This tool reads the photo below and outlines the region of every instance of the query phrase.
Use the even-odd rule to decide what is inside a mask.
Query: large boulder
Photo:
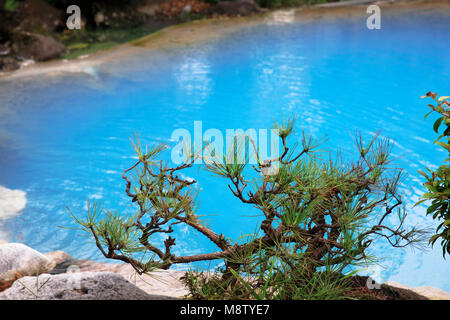
[[[137,273],[130,264],[106,263],[102,263],[86,260],[82,260],[78,261],[70,261],[65,265],[69,268],[74,268],[78,267],[81,272],[113,272],[120,275],[147,293],[153,295],[155,294],[167,296],[174,298],[182,298],[190,292],[181,279],[185,275],[185,271],[173,270],[163,270],[159,269],[154,271],[149,274],[144,274],[138,275]],[[58,269],[57,267],[52,273]]]
[[[0,294],[0,300],[102,300],[161,300],[174,299],[169,297],[157,295],[149,295],[132,284],[119,275],[111,272],[82,272],[78,273],[67,273],[56,275],[44,274],[38,277],[25,277],[15,281],[13,285],[8,289]]]
[[[185,271],[173,270],[163,270],[159,269],[154,271],[150,274],[143,274],[139,275],[130,264],[122,263],[104,263],[87,260],[78,260],[71,258],[64,261],[61,260],[57,261],[57,266],[52,270],[49,273],[53,275],[74,272],[112,272],[121,276],[132,283],[140,289],[150,295],[160,295],[180,299],[190,293],[188,289],[181,279],[185,275]]]
[[[237,1],[222,1],[218,3],[214,6],[209,9],[209,14],[215,14],[231,16],[247,16],[261,11],[261,9],[254,1],[248,0],[239,0]]]
[[[14,35],[14,39],[13,50],[17,55],[26,59],[31,59],[37,61],[44,61],[58,58],[67,52],[67,48],[62,44],[51,37],[38,34],[34,34],[25,32],[22,32]]]
[[[17,243],[0,244],[0,280],[12,280],[16,279],[18,273],[22,276],[35,276],[52,270],[55,267],[56,263],[37,251],[23,244]]]

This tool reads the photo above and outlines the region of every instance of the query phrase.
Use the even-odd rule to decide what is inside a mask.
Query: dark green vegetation
[[[89,31],[85,30],[78,30],[73,33],[68,34],[68,33],[57,35],[55,38],[66,45],[68,52],[60,57],[63,59],[70,59],[87,54],[111,48],[117,45],[138,39],[145,36],[153,30],[157,30],[166,24],[154,25],[154,29],[150,28],[147,26],[142,26],[123,28],[94,29]]]
[[[4,10],[9,11],[14,11],[17,7],[19,5],[19,1],[15,0],[5,0],[4,5]]]
[[[222,158],[203,158],[205,169],[229,182],[223,192],[230,192],[242,202],[244,213],[246,205],[259,209],[261,215],[256,219],[257,228],[254,234],[235,239],[214,232],[196,213],[196,181],[183,179],[182,171],[193,166],[200,155],[198,151],[184,150],[185,162],[175,167],[170,167],[158,159],[158,155],[167,148],[163,145],[144,150],[138,141],[134,145],[139,160],[123,173],[127,194],[136,209],[135,214],[127,216],[116,211],[107,211],[98,203],[89,206],[87,217],[83,218],[72,215],[83,231],[91,237],[105,257],[130,263],[140,275],[158,268],[167,269],[173,265],[199,261],[222,260],[226,263],[211,277],[198,273],[188,273],[185,280],[194,298],[283,299],[341,299],[348,286],[347,279],[357,267],[369,265],[376,260],[367,250],[376,239],[384,239],[395,248],[420,244],[425,231],[405,226],[406,215],[398,188],[403,176],[401,170],[393,169],[390,157],[391,146],[388,139],[382,139],[376,136],[365,144],[359,135],[356,139],[357,160],[347,162],[317,148],[323,141],[316,141],[303,135],[297,144],[289,141],[293,134],[294,120],[274,126],[282,143],[280,157],[262,161],[251,137],[236,137],[232,150]],[[170,235],[181,226],[189,228],[210,240],[219,251],[181,256],[172,253],[177,241]],[[249,165],[248,151],[253,145],[258,165]],[[247,160],[240,164],[240,156]],[[205,143],[205,148],[212,145]]]
[[[418,172],[425,177],[426,181],[423,186],[428,190],[417,204],[427,201],[432,201],[427,210],[427,215],[432,215],[433,219],[440,222],[436,230],[436,234],[431,237],[430,242],[433,246],[440,238],[444,257],[445,258],[446,253],[450,255],[450,169],[449,165],[444,163],[435,172],[427,168],[428,173],[421,171]],[[443,96],[438,98],[436,93],[428,92],[424,97],[431,97],[435,104],[428,104],[431,110],[425,117],[425,118],[431,113],[436,113],[440,116],[434,123],[433,128],[438,135],[441,125],[444,129],[434,143],[445,149],[446,152],[450,152],[450,109],[449,96]],[[445,162],[450,161],[448,157]],[[446,140],[445,142],[439,140]]]
[[[321,3],[334,2],[336,1],[324,0],[255,0],[256,3],[262,7],[267,8],[274,8],[287,7],[305,5],[319,4]],[[222,1],[219,0],[205,0],[205,2],[213,4],[216,4]]]
[[[262,7],[271,8],[290,7],[304,5],[320,4],[321,3],[334,2],[336,1],[318,0],[255,0],[255,2],[259,4]]]

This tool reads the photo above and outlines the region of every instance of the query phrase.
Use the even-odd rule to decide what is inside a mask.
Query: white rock
[[[17,214],[25,208],[26,204],[26,192],[19,190],[13,190],[0,186],[0,219],[8,218]]]
[[[15,274],[16,272],[24,276],[35,276],[52,270],[55,267],[56,263],[37,251],[23,244],[17,243],[0,244],[0,280],[11,280],[15,279]]]

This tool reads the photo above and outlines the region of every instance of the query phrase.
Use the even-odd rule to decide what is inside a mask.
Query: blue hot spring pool
[[[298,117],[296,128],[317,137],[327,134],[329,151],[354,152],[352,133],[358,130],[367,138],[379,130],[395,142],[393,151],[399,165],[409,174],[402,188],[407,204],[409,223],[424,226],[433,222],[425,216],[425,207],[412,207],[423,191],[417,170],[425,167],[436,168],[447,156],[433,144],[432,119],[424,120],[428,102],[418,97],[430,90],[446,95],[450,95],[450,20],[447,13],[430,11],[409,11],[383,15],[381,30],[367,30],[365,16],[359,17],[261,25],[241,29],[222,38],[195,45],[159,51],[147,51],[87,69],[80,73],[33,77],[28,79],[0,79],[0,187],[26,192],[26,208],[19,213],[0,217],[0,232],[3,238],[24,243],[42,252],[63,249],[75,257],[105,261],[94,245],[75,230],[60,227],[77,227],[68,215],[67,206],[76,214],[85,213],[87,200],[101,200],[106,208],[132,211],[120,173],[136,161],[128,138],[138,132],[144,144],[165,143],[172,145],[171,134],[177,127],[193,131],[194,121],[202,121],[203,129],[216,128],[224,132],[228,128],[270,128],[273,121],[294,114]],[[200,211],[216,231],[234,238],[255,231],[255,212],[234,198],[222,180],[194,167],[184,175],[198,179]],[[390,280],[413,286],[430,285],[450,291],[449,261],[443,260],[439,246],[425,252],[406,249],[393,249],[381,241],[374,250],[387,260],[379,273],[382,281]],[[185,230],[178,230],[177,253],[200,253],[215,249],[206,239]]]

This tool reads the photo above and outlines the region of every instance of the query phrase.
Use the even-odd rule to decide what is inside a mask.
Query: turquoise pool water
[[[0,219],[0,231],[10,240],[23,242],[41,251],[64,250],[78,258],[103,259],[93,243],[80,236],[79,232],[58,227],[75,227],[65,207],[80,215],[86,209],[86,200],[101,199],[105,207],[131,210],[120,173],[135,161],[128,138],[138,131],[143,142],[149,144],[164,142],[173,146],[170,136],[174,129],[183,128],[193,131],[194,121],[202,121],[203,129],[216,128],[224,132],[228,128],[270,128],[273,120],[295,113],[298,117],[296,130],[304,130],[317,137],[327,134],[329,150],[353,151],[352,133],[358,128],[366,137],[379,130],[395,142],[394,155],[401,156],[396,162],[410,174],[402,189],[407,200],[410,224],[431,224],[431,220],[424,216],[424,207],[411,208],[422,192],[421,179],[416,170],[426,167],[436,168],[447,156],[431,143],[436,138],[431,128],[432,120],[424,121],[428,102],[418,98],[430,89],[442,95],[450,95],[450,21],[448,13],[427,11],[409,11],[402,14],[383,14],[382,30],[366,30],[365,17],[347,19],[316,21],[311,23],[265,24],[236,32],[226,37],[199,45],[157,52],[143,53],[93,68],[84,73],[12,81],[0,79],[0,186],[26,191],[27,206],[20,214]],[[223,181],[195,168],[184,175],[198,179],[200,190],[200,214],[209,215],[208,219],[215,230],[233,238],[255,230],[254,210],[243,205],[231,195]],[[449,262],[443,260],[439,248],[426,252],[392,249],[381,242],[375,250],[387,258],[386,269],[381,271],[381,281],[391,280],[414,286],[431,285],[450,291]],[[197,235],[180,230],[178,234],[178,253],[198,253],[216,249],[208,241]]]

